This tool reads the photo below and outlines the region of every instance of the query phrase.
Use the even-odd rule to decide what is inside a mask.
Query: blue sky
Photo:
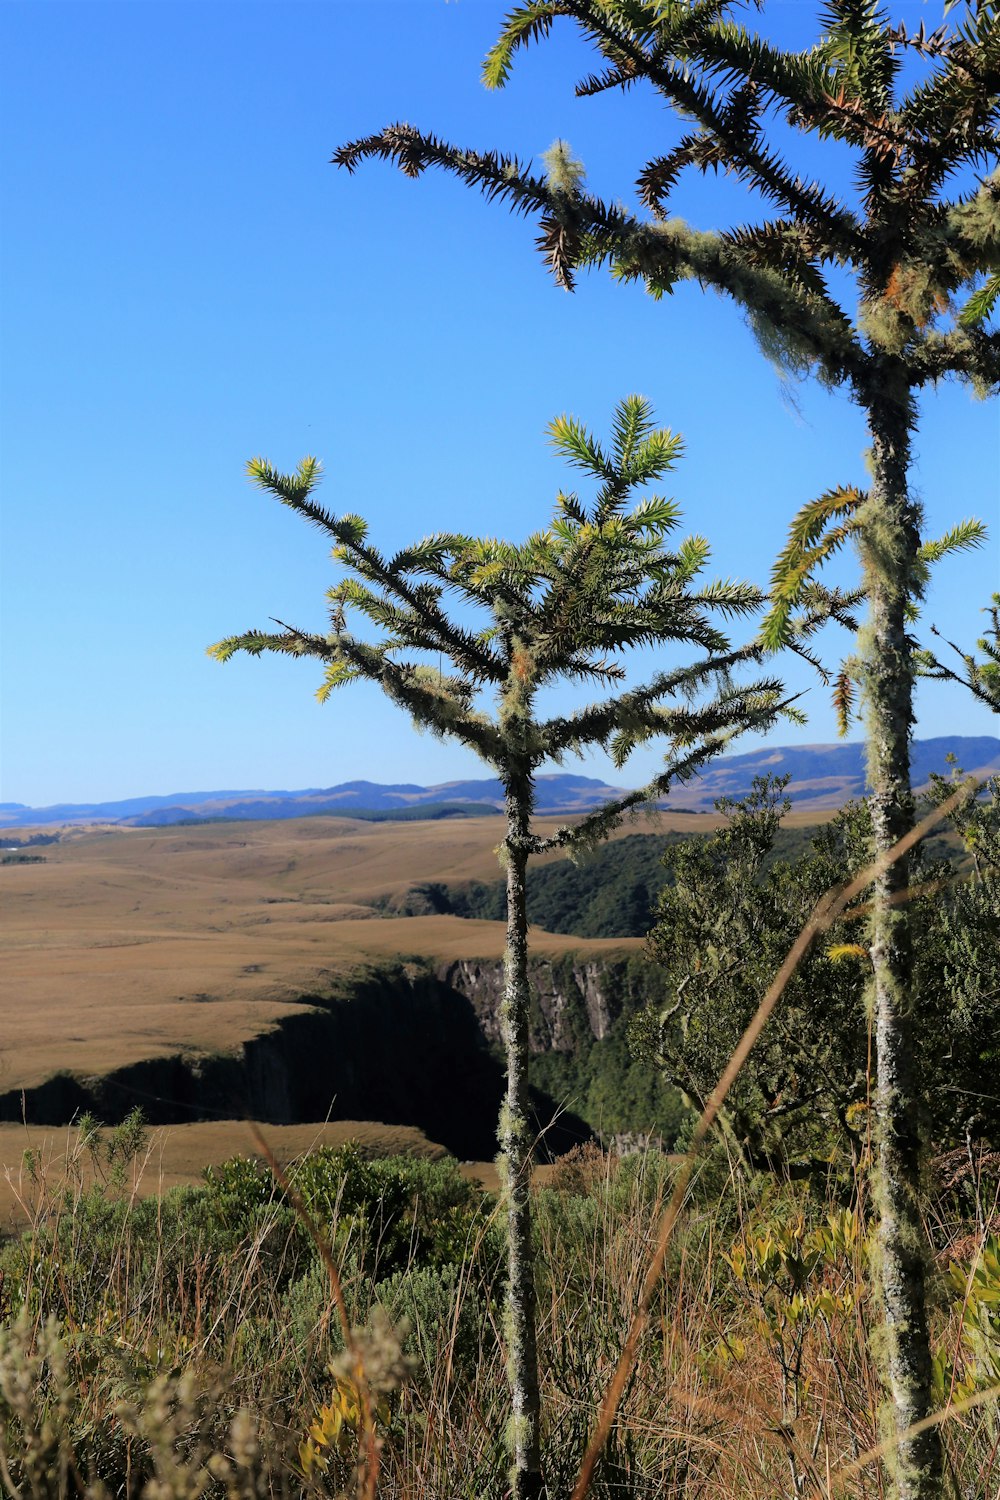
[[[640,390],[687,447],[668,488],[684,505],[685,525],[713,540],[713,571],[764,581],[794,509],[835,482],[863,481],[864,424],[846,399],[805,385],[788,398],[731,304],[687,286],[662,304],[595,273],[571,297],[551,285],[533,248],[534,228],[440,175],[409,182],[391,168],[368,164],[353,179],[328,164],[337,144],[401,118],[461,144],[538,156],[558,136],[568,139],[597,191],[629,201],[639,167],[676,129],[650,93],[576,101],[572,84],[592,61],[569,27],[524,57],[506,91],[487,93],[478,70],[505,8],[488,0],[315,0],[311,3],[7,0],[0,7],[4,59],[2,467],[3,695],[1,799],[37,805],[192,789],[326,786],[350,778],[435,782],[477,773],[473,757],[415,732],[367,686],[316,704],[317,664],[239,659],[222,668],[204,655],[207,643],[275,616],[319,628],[332,571],[320,536],[245,482],[242,466],[256,452],[287,468],[309,451],[325,461],[324,503],[368,516],[373,538],[388,549],[435,529],[460,528],[520,537],[544,522],[566,472],[544,441],[547,421],[568,410],[603,431],[620,396]],[[998,413],[951,386],[925,400],[914,475],[932,533],[971,513],[992,523],[989,547],[941,566],[925,613],[955,639],[972,641],[998,574]],[[919,735],[996,732],[996,721],[956,692],[929,685],[920,691]],[[699,227],[719,227],[749,210],[735,187],[690,181],[677,204]],[[779,739],[826,742],[836,734],[823,689],[790,670],[811,721]],[[807,42],[815,7],[806,0],[771,3],[767,23],[787,41]],[[940,3],[896,2],[895,13],[935,23]],[[830,154],[801,165],[846,182],[846,163]],[[618,780],[635,781],[654,767],[652,754]]]

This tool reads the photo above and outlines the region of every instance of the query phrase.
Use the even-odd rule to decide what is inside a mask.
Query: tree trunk
[[[508,1273],[505,1310],[505,1328],[508,1350],[508,1373],[512,1402],[509,1444],[512,1453],[511,1500],[537,1500],[542,1493],[540,1454],[540,1402],[537,1358],[530,1190],[532,1136],[528,1096],[529,1040],[529,987],[527,961],[526,875],[530,809],[530,779],[522,790],[509,784],[507,799],[508,827],[505,845],[507,900],[507,943],[504,962],[505,983],[501,1021],[507,1068],[507,1089],[499,1123],[500,1167],[507,1203]]]
[[[876,883],[873,919],[874,1019],[877,1056],[875,1206],[879,1216],[877,1281],[882,1301],[884,1366],[893,1404],[891,1440],[898,1444],[887,1460],[899,1500],[938,1500],[943,1491],[943,1451],[938,1427],[907,1437],[909,1430],[932,1413],[931,1358],[926,1299],[928,1252],[920,1208],[921,1153],[920,1110],[915,1069],[908,860],[904,857],[891,865]],[[862,519],[862,550],[871,607],[871,622],[863,656],[868,719],[868,768],[875,853],[885,854],[913,827],[914,815],[910,781],[910,733],[913,721],[914,670],[905,617],[919,537],[917,513],[908,496],[909,441],[914,422],[911,397],[894,370],[881,375],[878,394],[870,408],[873,482]]]

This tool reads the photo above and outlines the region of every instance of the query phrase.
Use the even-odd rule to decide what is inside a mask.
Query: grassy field
[[[505,945],[503,924],[441,915],[405,917],[381,914],[417,882],[497,879],[495,844],[501,828],[496,818],[408,824],[376,824],[340,819],[310,819],[157,830],[75,830],[61,843],[44,846],[44,863],[0,867],[0,939],[6,954],[0,1092],[29,1089],[60,1073],[94,1077],[154,1057],[230,1053],[303,1007],[303,996],[328,994],[355,968],[415,956],[442,966],[460,959],[497,960]],[[189,1180],[203,1165],[240,1148],[247,1135],[241,1124],[179,1126],[157,1142],[166,1182]],[[627,939],[587,940],[534,931],[531,939],[538,955],[622,953],[641,946]],[[624,829],[706,831],[720,820],[684,815]],[[25,1141],[16,1126],[2,1129],[3,1165],[16,1170]],[[0,1212],[8,1212],[11,1196],[0,1191]],[[558,822],[540,819],[543,831]]]
[[[403,892],[416,881],[496,878],[495,819],[398,825],[317,819],[177,830],[90,832],[45,848],[45,863],[0,868],[0,938],[7,956],[0,1085],[4,1091],[36,1085],[62,1070],[85,1076],[180,1050],[214,1055],[265,1031],[309,993],[322,993],[353,968],[399,955],[418,955],[444,964],[460,958],[499,958],[505,941],[502,924],[445,917],[384,918],[369,904]],[[539,953],[622,951],[628,941],[594,942],[538,933]]]
[[[317,1230],[316,1240],[264,1170],[236,1162],[197,1189],[180,1187],[153,1202],[132,1191],[128,1157],[91,1193],[78,1178],[90,1151],[67,1134],[69,1202],[52,1158],[29,1181],[35,1204],[24,1236],[0,1246],[0,1461],[36,1500],[72,1500],[92,1478],[94,1500],[216,1500],[336,1500],[363,1492],[387,1500],[509,1500],[503,1439],[509,1416],[503,1333],[503,1231],[495,1200],[458,1174],[454,1163],[412,1156],[372,1162],[348,1149],[298,1162],[293,1180]],[[863,1181],[841,1177],[835,1196],[732,1171],[722,1147],[701,1161],[633,1354],[631,1375],[589,1500],[885,1500],[889,1488],[876,1460],[885,1399],[871,1347],[881,1316],[869,1289],[869,1212]],[[654,1154],[616,1159],[589,1147],[559,1162],[533,1193],[544,1466],[550,1495],[566,1500],[635,1307],[677,1163]],[[978,1500],[1000,1493],[994,1404],[983,1404],[996,1351],[997,1247],[934,1222],[940,1272],[935,1315],[936,1403],[954,1403],[943,1431],[956,1496]],[[316,1242],[333,1249],[347,1318],[365,1363],[347,1359],[332,1286]],[[371,1384],[370,1446],[358,1391]],[[279,1153],[293,1146],[290,1133],[269,1131]]]

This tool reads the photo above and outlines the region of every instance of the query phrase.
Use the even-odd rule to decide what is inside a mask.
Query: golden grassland
[[[499,959],[505,942],[503,924],[444,916],[402,917],[380,914],[417,882],[497,879],[495,847],[503,828],[499,818],[393,823],[314,817],[297,820],[144,830],[99,828],[70,831],[63,842],[39,847],[45,863],[0,866],[0,944],[4,951],[0,1092],[31,1088],[64,1071],[85,1078],[158,1056],[213,1054],[234,1050],[303,1006],[303,996],[328,993],[354,969],[404,955],[443,965],[458,959]],[[249,1132],[240,1120],[168,1126],[155,1132],[143,1191],[195,1180],[204,1166],[250,1146]],[[355,1138],[374,1150],[441,1151],[418,1131],[357,1121],[267,1128],[279,1153],[298,1154],[317,1138],[328,1144]],[[25,1147],[60,1157],[59,1131],[0,1125],[0,1201],[0,1222],[16,1212],[21,1159]],[[634,940],[586,940],[532,930],[532,944],[538,954],[619,952],[641,946]],[[716,816],[664,815],[654,823],[627,824],[618,836],[637,831],[705,831],[721,822]],[[494,1184],[492,1163],[474,1167],[481,1181]],[[553,831],[561,819],[539,819],[541,832]],[[790,822],[815,819],[793,814]]]
[[[162,830],[91,831],[42,849],[46,863],[0,866],[0,942],[6,952],[0,1090],[32,1087],[63,1070],[83,1077],[178,1051],[217,1054],[266,1031],[306,995],[327,993],[353,969],[400,956],[416,956],[443,964],[462,958],[499,958],[505,941],[502,924],[446,917],[383,917],[372,903],[399,897],[416,881],[498,878],[494,848],[502,827],[495,817],[448,823],[384,824],[313,818],[301,820]],[[537,951],[552,955],[571,950],[618,951],[636,944],[535,934]]]
[[[503,924],[444,916],[402,917],[380,914],[418,881],[496,880],[500,818],[394,824],[327,818],[147,830],[73,829],[63,842],[39,847],[45,863],[0,866],[0,944],[4,951],[0,1092],[31,1088],[60,1072],[90,1077],[157,1056],[230,1052],[303,1006],[303,996],[328,993],[354,969],[404,956],[445,964],[461,958],[499,959],[505,942]],[[195,1179],[205,1165],[246,1147],[250,1135],[239,1120],[174,1126],[156,1132],[145,1190]],[[338,1122],[325,1126],[281,1127],[276,1137],[293,1155],[304,1149],[320,1129],[325,1143],[354,1138],[386,1150],[440,1150],[415,1131],[360,1122]],[[59,1152],[58,1132],[31,1130],[0,1125],[0,1167],[17,1176],[24,1148]],[[618,952],[640,946],[630,940],[585,940],[535,931],[531,938],[538,954]],[[663,817],[657,829],[709,827],[717,818]],[[16,1208],[17,1191],[10,1182],[0,1182],[0,1219]],[[480,1177],[492,1181],[492,1164],[481,1164]],[[540,821],[543,832],[558,826],[555,818]]]

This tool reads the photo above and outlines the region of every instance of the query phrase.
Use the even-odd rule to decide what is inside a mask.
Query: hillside
[[[349,817],[378,814],[391,818],[480,816],[503,808],[503,789],[496,779],[471,779],[427,787],[408,783],[388,785],[356,780],[322,789],[189,792],[85,804],[60,804],[45,808],[31,808],[12,803],[0,804],[0,825],[10,830],[59,824],[110,823],[126,826],[157,826],[205,820],[275,820],[322,814]],[[819,811],[835,808],[864,793],[864,752],[858,742],[831,745],[772,747],[722,757],[697,778],[672,792],[664,805],[672,811],[711,811],[717,797],[743,797],[757,774],[791,775],[789,795],[797,802]],[[981,775],[1000,770],[1000,738],[949,736],[915,742],[913,749],[914,785],[923,786],[931,772],[947,770],[946,756],[953,753],[967,773]],[[536,785],[538,813],[580,814],[600,805],[623,790],[589,777],[561,773],[539,776]]]
[[[864,746],[853,742],[830,745],[789,747],[765,747],[746,754],[726,756],[711,765],[702,777],[671,794],[669,805],[675,809],[709,810],[717,797],[742,798],[748,791],[755,775],[791,776],[788,794],[799,807],[827,811],[865,794]],[[964,737],[948,736],[913,742],[911,758],[913,788],[925,787],[932,772],[948,773],[947,755],[954,755],[965,773],[982,777],[1000,772],[1000,739],[993,736]]]
[[[495,853],[499,820],[493,815],[455,820],[386,823],[327,816],[161,828],[63,829],[60,835],[24,833],[25,852],[5,854],[0,876],[0,939],[8,954],[0,1119],[59,1124],[88,1108],[113,1121],[137,1103],[158,1122],[245,1116],[286,1123],[349,1117],[417,1127],[461,1156],[490,1157],[501,1078],[495,1053],[505,937],[503,888]],[[641,959],[668,844],[719,826],[717,814],[661,812],[655,832],[635,833],[630,825],[579,865],[554,852],[531,870],[528,887],[539,1129],[562,1110],[563,1140],[652,1127],[671,1139],[679,1120],[676,1098],[631,1058],[624,1040],[628,1018],[656,996],[657,976]],[[778,854],[792,855],[824,813],[793,809],[782,830]],[[558,820],[542,818],[538,830],[552,831]]]
[[[344,1116],[419,1125],[444,1145],[458,1146],[453,1117],[464,1110],[478,1146],[461,1154],[491,1156],[499,1073],[488,1049],[489,1019],[477,1011],[477,996],[496,995],[505,936],[503,923],[444,914],[396,915],[420,880],[490,883],[497,875],[495,819],[392,825],[314,818],[199,828],[86,832],[43,848],[38,861],[0,868],[0,938],[7,953],[0,1117],[57,1123],[88,1107],[113,1120],[139,1102],[150,1118],[166,1121],[247,1113],[281,1122]],[[619,963],[640,946],[633,940],[590,940],[536,931],[537,984],[550,1014],[539,1019],[538,1048],[559,1044],[557,1011],[571,985],[577,1006],[591,1004],[596,1034],[611,1018],[604,979],[572,979],[575,972]]]
[[[385,825],[316,818],[284,823],[84,834],[43,849],[43,862],[1,868],[0,936],[7,953],[2,1088],[33,1087],[63,1069],[81,1075],[181,1051],[213,1056],[258,1035],[356,969],[415,955],[432,964],[500,957],[505,939],[502,924],[446,916],[382,917],[382,904],[423,878],[489,880],[497,875],[494,819],[423,825]],[[544,951],[557,954],[577,945],[563,936],[541,940]]]

